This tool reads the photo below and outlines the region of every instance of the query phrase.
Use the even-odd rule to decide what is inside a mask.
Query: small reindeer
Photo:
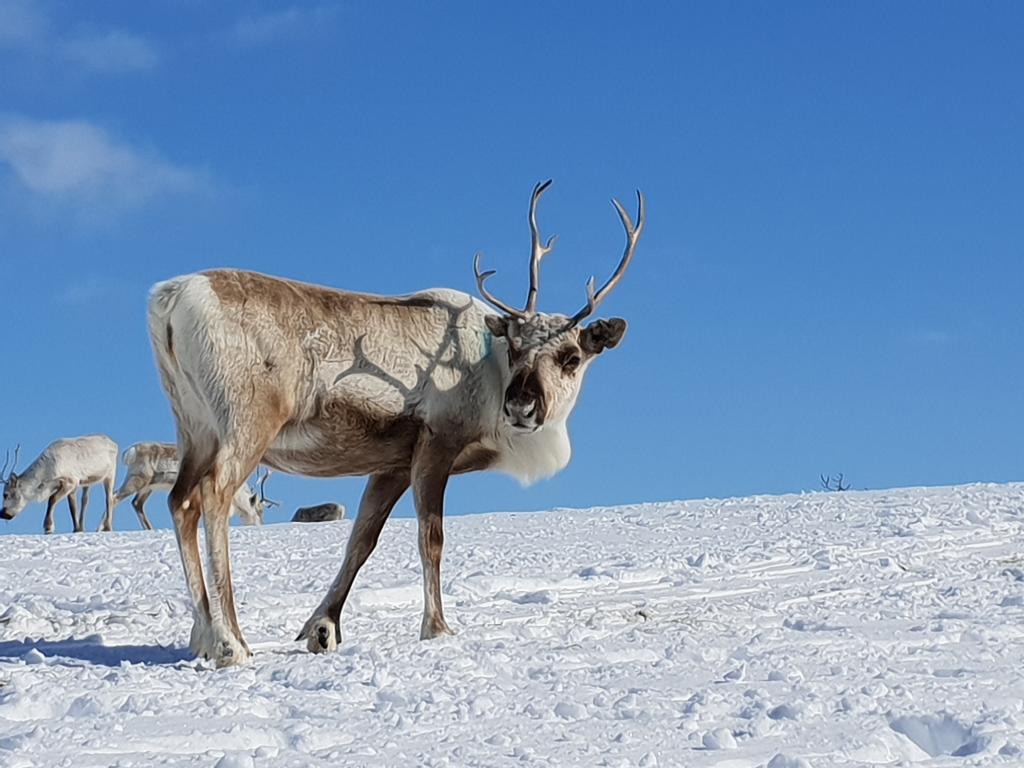
[[[823,489],[827,491],[839,492],[848,490],[852,486],[848,483],[844,485],[844,473],[840,473],[834,477],[824,475],[820,475],[820,479]]]
[[[0,519],[12,520],[29,504],[47,499],[47,508],[44,520],[44,533],[54,533],[54,508],[60,500],[66,498],[75,533],[83,531],[90,486],[102,482],[106,493],[106,512],[99,530],[104,531],[112,530],[113,490],[117,465],[117,444],[105,435],[59,439],[51,443],[21,475],[15,472],[20,446],[16,450],[9,474],[5,477],[10,453],[5,456],[4,468],[0,472],[0,481],[4,483],[3,500]],[[75,499],[75,492],[81,488],[81,504]]]
[[[177,478],[179,467],[177,451],[175,444],[143,442],[134,444],[125,450],[122,456],[127,472],[121,486],[115,493],[115,505],[132,495],[132,504],[144,529],[149,530],[153,528],[145,512],[145,503],[153,492],[159,490],[170,490]],[[278,502],[269,500],[265,495],[265,483],[270,474],[269,470],[258,478],[259,490],[258,494],[246,483],[238,488],[232,500],[231,515],[237,515],[245,525],[261,525],[266,507],[278,506]]]

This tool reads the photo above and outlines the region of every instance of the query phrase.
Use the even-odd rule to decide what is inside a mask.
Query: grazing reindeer
[[[44,520],[44,533],[54,533],[54,508],[60,500],[66,498],[75,532],[82,532],[91,485],[102,482],[106,493],[106,512],[99,530],[104,531],[112,530],[113,490],[117,465],[117,445],[106,435],[93,435],[84,437],[60,439],[52,442],[28,468],[19,475],[14,472],[18,458],[18,449],[9,474],[4,478],[3,473],[7,471],[7,460],[0,475],[4,484],[3,507],[0,511],[0,519],[11,520],[31,503],[47,499],[47,508]],[[75,493],[81,487],[81,503],[76,502]]]
[[[121,458],[128,472],[121,486],[115,493],[115,505],[132,495],[132,504],[143,527],[148,531],[153,528],[145,512],[145,503],[155,490],[171,490],[177,477],[179,466],[176,445],[163,443],[137,443],[126,449]],[[277,506],[278,502],[267,499],[265,495],[265,482],[270,473],[269,469],[259,480],[259,495],[246,482],[238,488],[232,499],[231,515],[237,515],[245,525],[263,525],[264,510],[268,507]]]
[[[543,243],[536,222],[536,204],[550,182],[535,186],[529,212],[532,240],[529,292],[524,310],[509,306],[488,293],[477,255],[474,269],[480,293],[500,314],[465,293],[441,289],[397,297],[358,294],[236,270],[217,270],[174,278],[152,288],[147,321],[159,371],[177,423],[181,470],[168,499],[195,614],[189,648],[222,666],[244,662],[251,654],[236,618],[228,549],[228,513],[232,492],[260,462],[282,471],[315,476],[370,475],[339,574],[299,634],[313,653],[335,649],[341,637],[339,616],[356,574],[376,545],[380,531],[396,502],[411,485],[417,511],[425,603],[420,638],[451,634],[443,614],[440,585],[443,497],[450,475],[485,469],[504,471],[528,482],[564,469],[572,453],[566,424],[588,367],[603,350],[619,345],[627,324],[619,318],[582,325],[624,276],[644,227],[644,200],[640,192],[637,225],[618,201],[613,201],[626,231],[626,249],[613,275],[598,291],[589,279],[586,305],[572,316],[537,312],[540,261],[553,249],[554,237]],[[199,517],[204,521],[215,601],[208,596],[198,544]]]

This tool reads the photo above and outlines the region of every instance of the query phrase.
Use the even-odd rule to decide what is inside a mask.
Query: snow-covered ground
[[[232,542],[240,618],[256,656],[246,667],[218,671],[186,657],[190,618],[176,546],[171,532],[0,537],[0,765],[136,766],[567,765],[709,766],[1024,765],[1024,485],[975,485],[949,488],[810,494],[448,519],[444,571],[447,617],[457,636],[420,643],[421,587],[414,520],[391,520],[343,615],[344,639],[338,653],[313,657],[292,639],[336,572],[351,523],[234,528]]]

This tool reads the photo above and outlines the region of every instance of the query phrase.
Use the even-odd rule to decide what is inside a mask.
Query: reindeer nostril
[[[531,416],[535,412],[536,408],[536,401],[531,401],[523,407],[522,411],[524,416]]]

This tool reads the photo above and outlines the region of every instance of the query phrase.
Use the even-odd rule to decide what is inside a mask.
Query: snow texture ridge
[[[392,519],[358,581],[342,618],[343,640],[337,653],[314,657],[292,640],[336,573],[352,522],[232,528],[231,543],[240,618],[256,656],[248,666],[217,671],[187,656],[191,614],[172,532],[0,537],[0,765],[5,766],[497,766],[526,765],[799,767],[885,765],[969,766],[1024,765],[1024,485],[1010,484],[697,501],[448,519],[443,575],[447,617],[457,636],[419,642],[422,590],[414,520]]]

